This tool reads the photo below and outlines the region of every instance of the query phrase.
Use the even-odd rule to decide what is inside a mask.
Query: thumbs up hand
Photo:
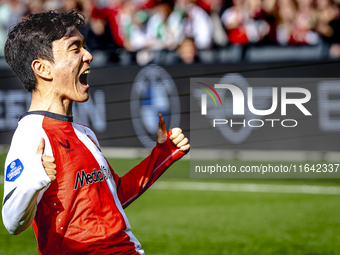
[[[45,170],[51,181],[52,182],[56,180],[56,173],[57,175],[56,169],[55,158],[52,156],[47,156],[43,155],[45,147],[45,142],[44,138],[41,138],[40,143],[36,152],[36,154],[41,155],[42,155],[41,160],[42,160],[42,164]]]
[[[186,138],[182,132],[182,129],[178,128],[172,128],[169,133],[171,142],[179,149],[184,152],[188,152],[190,148],[190,146],[188,138]],[[163,115],[159,113],[159,125],[157,135],[157,142],[161,144],[165,142],[166,141],[168,136],[165,125],[165,121]]]

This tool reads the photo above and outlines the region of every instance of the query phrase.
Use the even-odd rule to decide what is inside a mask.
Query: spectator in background
[[[126,0],[122,6],[119,10],[117,20],[118,18],[118,30],[122,32],[122,37],[125,49],[132,51],[136,51],[144,48],[147,46],[147,42],[145,33],[143,30],[143,25],[147,19],[146,13],[138,10],[137,3],[132,0]]]
[[[109,4],[104,8],[98,8],[97,3],[93,1],[94,7],[92,13],[92,17],[98,19],[106,20],[108,22],[114,41],[118,47],[126,48],[129,51],[136,51],[144,48],[147,44],[145,33],[143,30],[143,26],[147,19],[145,12],[139,11],[139,7],[138,2],[131,0],[111,0]]]
[[[172,11],[173,7],[167,0],[160,0],[157,5],[153,7],[151,11],[149,11],[149,17],[145,26],[145,32],[146,44],[144,49],[137,52],[136,56],[136,60],[139,65],[145,65],[151,62],[155,57],[155,51],[171,50],[175,50],[178,46],[172,33],[167,22],[168,17]],[[158,57],[163,53],[159,51]]]
[[[0,0],[0,56],[4,56],[4,47],[7,36],[10,26],[14,24],[20,19],[23,17],[27,10],[27,8],[23,3],[18,0]]]
[[[174,37],[176,45],[180,45],[185,37],[193,37],[195,45],[197,49],[206,49],[211,46],[212,38],[212,26],[211,21],[208,14],[201,8],[194,3],[194,0],[176,0],[174,9],[167,20],[170,30]]]
[[[225,33],[225,31],[220,18],[219,14],[223,1],[224,0],[197,0],[197,5],[207,12],[209,15],[212,23],[213,35],[213,41],[214,45],[221,47],[223,47],[227,45],[228,41],[228,39]]]
[[[316,25],[317,19],[315,8],[313,6],[313,0],[297,0],[298,6],[297,10],[294,24],[293,29],[292,39],[290,44],[311,45],[319,43],[319,38],[316,32],[313,31]]]
[[[170,14],[171,14],[172,8],[168,2],[164,1],[155,6],[152,10],[152,13],[147,23],[146,28],[146,36],[147,40],[148,48],[155,50],[169,49],[171,50],[177,47],[174,37],[170,30],[168,25],[167,20]]]
[[[197,52],[195,44],[193,38],[186,37],[179,46],[177,50],[177,54],[181,61],[186,64],[192,64],[197,61]]]
[[[159,1],[157,0],[133,0],[138,4],[139,8],[144,10],[147,9],[151,9],[155,7],[159,4]]]
[[[115,43],[117,47],[124,47],[124,33],[121,26],[119,26],[119,18],[120,12],[123,6],[123,0],[110,0],[108,1],[108,5],[103,8],[100,8],[100,7],[96,0],[91,0],[92,6],[93,4],[92,14],[92,18],[96,19],[105,20],[108,24],[111,30],[111,32],[114,42]]]
[[[315,28],[317,19],[316,12],[313,6],[313,0],[298,0],[296,7],[293,0],[278,0],[278,12],[280,21],[277,30],[277,40],[280,44],[285,45],[313,45],[319,43],[319,37],[317,33],[313,29]]]
[[[47,1],[43,0],[29,0],[31,1],[26,1],[27,3],[27,9],[25,17],[26,16],[27,16],[31,13],[40,13],[45,11],[44,3]]]
[[[265,20],[266,16],[262,9],[262,0],[246,0],[245,2],[245,6],[247,11],[246,30],[248,38],[250,42],[254,42],[256,43],[261,41],[265,38],[264,37],[268,35],[270,31],[270,27],[267,21]]]
[[[92,11],[93,7],[91,1],[92,0],[79,0],[67,1],[65,0],[63,8],[66,12],[71,9],[74,9],[83,14],[85,18],[85,22],[84,26],[80,27],[79,30],[85,38],[88,51],[92,53],[97,50],[105,50],[109,48],[113,48],[115,47],[110,30],[109,26],[108,26],[106,21],[100,19],[96,19],[92,17]],[[99,55],[96,55],[97,60]],[[71,5],[72,1],[74,3]]]
[[[316,3],[317,21],[316,30],[322,37],[324,41],[330,44],[330,56],[333,58],[340,58],[340,14],[339,7],[334,1],[330,0],[317,0]]]
[[[261,18],[265,20],[269,26],[269,32],[264,37],[262,43],[267,44],[277,44],[276,35],[277,24],[276,15],[277,0],[262,0],[261,8],[262,6],[261,14]]]
[[[277,6],[277,0],[263,0],[262,3],[262,9],[268,14],[274,14],[275,10],[275,9]]]
[[[340,0],[103,0],[0,0],[0,56],[3,56],[3,47],[9,27],[22,17],[32,13],[36,13],[54,9],[65,11],[72,9],[80,11],[86,18],[85,26],[79,29],[86,39],[89,51],[96,54],[96,62],[102,59],[101,63],[108,61],[118,61],[121,52],[127,56],[135,56],[119,49],[122,48],[131,52],[137,52],[136,59],[140,54],[147,64],[158,54],[153,51],[162,51],[159,55],[170,49],[173,55],[178,48],[177,55],[183,56],[184,49],[192,49],[192,41],[195,47],[187,54],[196,56],[198,50],[204,50],[212,47],[225,47],[228,43],[242,45],[250,43],[257,44],[304,45],[314,45],[324,41],[331,46],[330,53],[333,58],[340,58]],[[183,61],[187,64],[191,61]]]
[[[293,29],[296,13],[296,8],[294,4],[293,0],[278,0],[278,17],[279,23],[277,27],[277,42],[282,45],[289,45],[292,39]]]
[[[330,24],[333,20],[336,20],[339,16],[339,9],[337,5],[335,4],[330,0],[316,0],[316,18],[317,16],[316,30],[319,34],[323,36],[325,40],[332,37],[334,33],[334,29],[333,28]]]
[[[228,37],[231,43],[241,45],[249,43],[257,43],[261,41],[270,31],[270,27],[268,23],[261,17],[262,11],[262,2],[259,0],[233,0],[233,6],[226,9],[223,13],[221,18],[224,25],[227,31]]]
[[[226,9],[223,13],[221,17],[222,22],[227,32],[227,34],[229,41],[233,44],[238,44],[240,45],[247,44],[249,41],[246,34],[245,28],[243,24],[247,17],[246,18],[246,13],[244,7],[244,0],[232,0],[232,6]]]

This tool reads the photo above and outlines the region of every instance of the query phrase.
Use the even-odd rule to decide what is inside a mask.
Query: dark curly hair
[[[26,18],[19,21],[10,31],[5,46],[4,52],[6,62],[11,66],[14,71],[18,76],[24,85],[28,92],[32,92],[35,88],[37,81],[30,64],[37,58],[45,59],[53,63],[54,59],[52,51],[52,42],[65,36],[67,37],[71,36],[74,30],[84,25],[84,17],[83,15],[72,10],[64,13],[59,13],[56,11],[51,11],[43,13],[31,14]]]

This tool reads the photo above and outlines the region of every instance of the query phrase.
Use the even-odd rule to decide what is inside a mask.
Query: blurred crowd
[[[53,10],[66,11],[72,9],[80,11],[86,18],[86,25],[80,29],[86,40],[89,51],[104,50],[115,53],[119,50],[136,53],[138,64],[148,63],[154,51],[175,51],[178,56],[179,61],[189,64],[197,61],[197,51],[225,47],[232,45],[314,45],[325,43],[329,45],[331,58],[340,58],[340,0],[63,0],[0,0],[0,56],[3,55],[3,48],[9,28],[19,19],[31,13]]]

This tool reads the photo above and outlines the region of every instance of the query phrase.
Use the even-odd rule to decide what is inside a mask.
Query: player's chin
[[[82,93],[79,95],[78,96],[76,100],[73,100],[80,103],[88,101],[89,97],[89,95],[88,91],[83,93]]]
[[[88,101],[89,97],[88,95],[87,97],[80,100],[78,102],[82,103]]]

